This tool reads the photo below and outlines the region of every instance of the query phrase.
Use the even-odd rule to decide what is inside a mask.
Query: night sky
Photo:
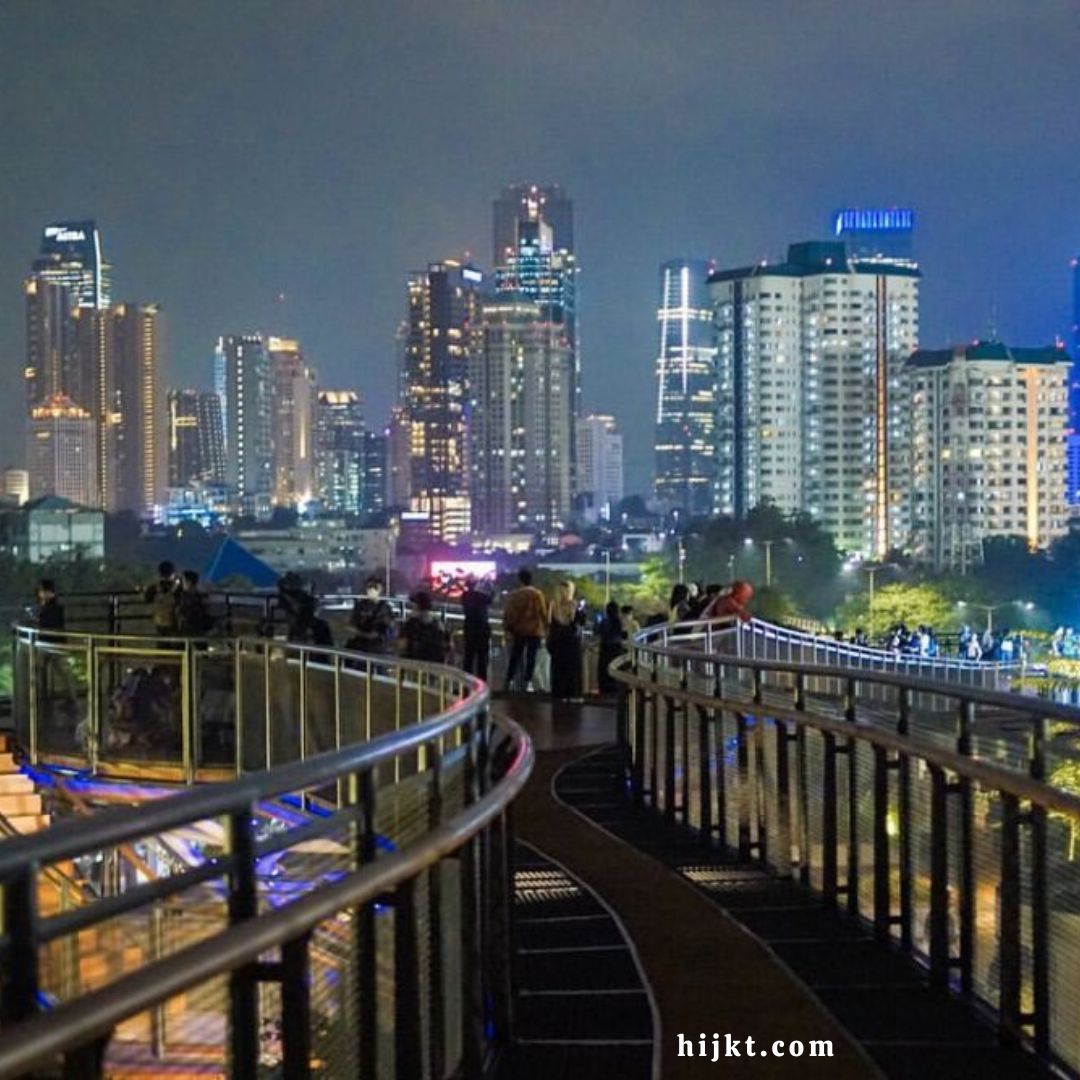
[[[823,235],[829,211],[841,205],[912,205],[918,213],[917,252],[924,266],[922,339],[927,346],[987,334],[995,317],[1000,336],[1019,344],[1043,343],[1069,331],[1069,259],[1080,247],[1080,4],[1075,0],[576,0],[544,3],[182,0],[60,2],[0,0],[0,461],[22,461],[24,337],[21,284],[48,220],[95,218],[103,232],[117,299],[158,300],[166,311],[169,382],[209,385],[212,342],[219,333],[262,331],[300,337],[326,385],[358,387],[373,421],[382,423],[394,392],[394,329],[404,314],[404,276],[432,260],[472,251],[485,267],[490,259],[492,199],[507,182],[561,182],[575,201],[585,402],[615,412],[628,436],[629,490],[644,490],[650,475],[658,263],[676,255],[709,256],[728,266],[783,254],[787,242]]]

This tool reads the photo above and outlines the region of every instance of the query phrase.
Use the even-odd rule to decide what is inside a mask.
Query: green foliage
[[[932,626],[938,633],[951,632],[959,626],[957,606],[939,586],[928,582],[913,583],[894,583],[881,586],[875,590],[873,612],[871,619],[868,589],[857,593],[840,605],[836,614],[836,623],[848,634],[860,627],[875,637],[880,636],[899,623],[903,623],[912,628],[922,625]]]
[[[775,585],[771,587],[763,586],[755,590],[755,594],[749,605],[753,616],[782,625],[790,625],[800,614],[791,596]]]

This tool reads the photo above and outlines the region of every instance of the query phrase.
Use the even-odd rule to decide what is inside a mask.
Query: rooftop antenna
[[[999,336],[998,321],[998,309],[996,296],[992,295],[990,300],[989,323],[989,341],[996,342],[1000,340]]]

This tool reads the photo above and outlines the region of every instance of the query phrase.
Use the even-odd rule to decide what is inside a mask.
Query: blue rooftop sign
[[[914,210],[909,208],[873,209],[850,208],[836,211],[833,215],[833,232],[837,237],[850,232],[911,232],[914,227]]]

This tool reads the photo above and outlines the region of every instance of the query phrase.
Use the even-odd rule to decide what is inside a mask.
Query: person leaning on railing
[[[151,616],[156,633],[160,636],[171,636],[177,633],[177,600],[180,588],[180,583],[177,578],[174,564],[167,560],[160,563],[158,569],[158,580],[147,587],[144,591],[144,601],[151,606]]]

